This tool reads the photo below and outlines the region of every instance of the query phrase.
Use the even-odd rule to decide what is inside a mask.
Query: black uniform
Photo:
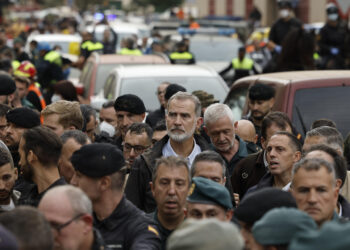
[[[151,250],[160,249],[160,237],[157,229],[151,219],[150,219],[141,211],[137,208],[129,201],[124,197],[110,216],[102,221],[99,221],[94,213],[94,227],[99,230],[107,246],[111,249],[138,250]]]
[[[106,247],[105,243],[99,231],[95,229],[93,229],[94,235],[94,239],[93,244],[91,248],[91,250],[110,250],[110,248]]]
[[[170,230],[164,227],[163,226],[158,219],[158,215],[157,210],[156,211],[150,214],[147,214],[147,216],[153,219],[153,220],[157,225],[158,230],[159,230],[161,241],[161,250],[166,250],[166,244],[167,240],[170,235],[174,230]]]
[[[287,21],[284,21],[284,20],[280,18],[275,22],[271,28],[269,35],[269,40],[273,41],[275,44],[280,45],[282,44],[284,38],[288,33],[291,29],[296,28],[300,28],[302,27],[302,23],[297,19],[296,18],[292,18]]]
[[[165,119],[165,109],[161,106],[160,108],[148,114],[145,122],[152,128],[154,128],[159,121]]]

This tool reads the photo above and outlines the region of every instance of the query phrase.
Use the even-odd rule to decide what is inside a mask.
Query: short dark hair
[[[103,103],[102,108],[104,108],[104,109],[113,107],[114,109],[114,101],[112,100],[110,101],[106,101],[108,102]]]
[[[90,116],[94,116],[93,117],[96,121],[96,110],[93,109],[90,105],[84,104],[80,104],[80,108],[83,118],[83,122],[84,120],[82,131],[86,131],[86,126],[91,120]]]
[[[312,124],[310,129],[312,130],[313,129],[318,127],[327,126],[331,127],[336,128],[336,123],[333,121],[329,119],[323,118],[321,119],[315,120]]]
[[[0,214],[0,223],[7,229],[14,234],[18,241],[20,249],[27,250],[36,249],[47,250],[51,250],[54,243],[50,225],[46,220],[43,214],[36,209],[32,207],[26,206],[20,206],[11,211],[6,212]]]
[[[146,133],[148,139],[150,143],[152,139],[153,132],[152,128],[146,123],[142,123],[138,122],[136,123],[134,123],[128,127],[127,132],[133,133],[139,135]]]
[[[223,159],[219,154],[214,151],[208,150],[207,150],[198,154],[195,158],[192,164],[191,169],[191,177],[193,178],[196,172],[196,164],[199,162],[204,162],[202,161],[211,162],[215,162],[220,164],[222,168],[222,177],[225,177],[226,167],[225,163]]]
[[[64,100],[71,101],[78,101],[78,99],[76,89],[71,81],[67,80],[62,80],[53,85],[54,90],[57,94],[61,95]]]
[[[164,96],[165,100],[169,100],[172,96],[178,92],[184,92],[188,91],[184,87],[180,85],[175,83],[170,83],[172,84],[168,85],[165,91],[165,92]]]
[[[189,164],[188,162],[185,158],[178,156],[170,156],[166,157],[157,158],[155,166],[152,173],[152,181],[154,184],[157,177],[158,170],[160,165],[164,165],[171,168],[173,167],[177,168],[184,167],[187,169],[188,175],[188,183],[192,182],[191,181],[190,170],[189,172],[188,165]]]
[[[270,112],[269,114],[265,116],[262,122],[261,131],[261,136],[265,139],[267,139],[267,129],[271,127],[272,125],[276,125],[278,127],[282,130],[286,130],[288,125],[291,129],[292,130],[293,129],[291,121],[287,115],[286,113],[281,112],[277,111],[273,111],[275,112]]]
[[[153,129],[155,131],[163,131],[167,130],[166,126],[165,119],[161,119],[161,120],[157,122]]]
[[[280,131],[276,133],[272,136],[279,135],[283,135],[288,137],[289,139],[289,145],[296,151],[302,152],[302,145],[300,141],[298,140],[296,136],[288,132],[284,131]]]
[[[12,107],[7,106],[9,105],[4,104],[0,104],[0,117],[2,117],[6,116],[7,112],[12,109],[10,108]]]
[[[334,167],[336,178],[340,179],[342,182],[341,188],[343,186],[347,175],[347,167],[346,163],[345,158],[338,154],[338,152],[334,149],[324,144],[317,144],[319,145],[314,145],[310,147],[310,148],[305,154],[305,156],[309,153],[313,151],[322,151],[326,153],[332,157],[334,162]]]
[[[62,144],[65,144],[68,140],[72,138],[77,143],[81,145],[84,145],[88,143],[89,142],[89,138],[86,134],[79,130],[67,130],[62,134],[60,138],[62,142]]]
[[[0,168],[6,164],[10,163],[9,164],[11,165],[12,160],[11,157],[12,157],[9,151],[2,147],[0,147]]]
[[[60,138],[50,129],[42,126],[39,126],[26,130],[23,135],[23,139],[25,140],[24,149],[26,156],[31,149],[38,158],[39,161],[44,165],[57,165],[59,157],[61,153],[62,145]]]
[[[275,95],[275,90],[272,86],[265,84],[260,83],[256,83],[256,84],[250,86],[249,91],[249,99],[252,100],[268,100],[274,97]]]

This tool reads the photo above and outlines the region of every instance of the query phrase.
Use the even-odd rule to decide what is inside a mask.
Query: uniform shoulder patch
[[[148,231],[152,232],[158,236],[159,236],[159,234],[157,230],[153,227],[150,225],[148,227]]]

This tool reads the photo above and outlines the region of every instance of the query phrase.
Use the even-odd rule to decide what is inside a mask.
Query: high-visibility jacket
[[[253,69],[254,61],[251,59],[246,57],[241,61],[240,62],[239,58],[234,58],[232,61],[232,66],[234,70],[251,70]]]
[[[104,46],[103,45],[102,43],[98,42],[93,42],[89,40],[84,42],[83,42],[81,46],[81,50],[82,49],[86,50],[90,52],[97,51],[103,51]]]
[[[173,64],[189,64],[194,63],[194,58],[192,54],[188,52],[174,52],[169,55],[169,57],[170,59]]]
[[[59,66],[60,68],[62,65],[62,59],[60,54],[56,51],[51,51],[47,53],[46,53],[44,57],[45,62],[46,61],[50,61],[48,62],[53,63]]]
[[[29,91],[31,91],[35,93],[39,99],[40,101],[40,103],[42,110],[46,107],[46,103],[44,98],[38,86],[36,86],[36,83],[33,83],[29,85],[28,90]]]
[[[124,55],[138,55],[136,56],[142,55],[142,52],[138,49],[134,49],[122,48],[119,54]]]

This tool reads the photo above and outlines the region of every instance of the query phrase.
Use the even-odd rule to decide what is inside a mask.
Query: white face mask
[[[289,15],[289,10],[287,9],[283,9],[279,11],[279,14],[281,18],[287,18]]]
[[[338,18],[338,14],[334,13],[336,14],[330,14],[328,15],[328,19],[332,21],[336,21]]]
[[[109,136],[112,137],[115,135],[115,130],[114,126],[113,126],[110,124],[104,121],[103,122],[99,124],[99,128],[101,132],[103,131],[107,133],[108,133]]]
[[[54,103],[60,100],[62,100],[61,96],[56,94],[54,94],[51,98],[51,102]]]

